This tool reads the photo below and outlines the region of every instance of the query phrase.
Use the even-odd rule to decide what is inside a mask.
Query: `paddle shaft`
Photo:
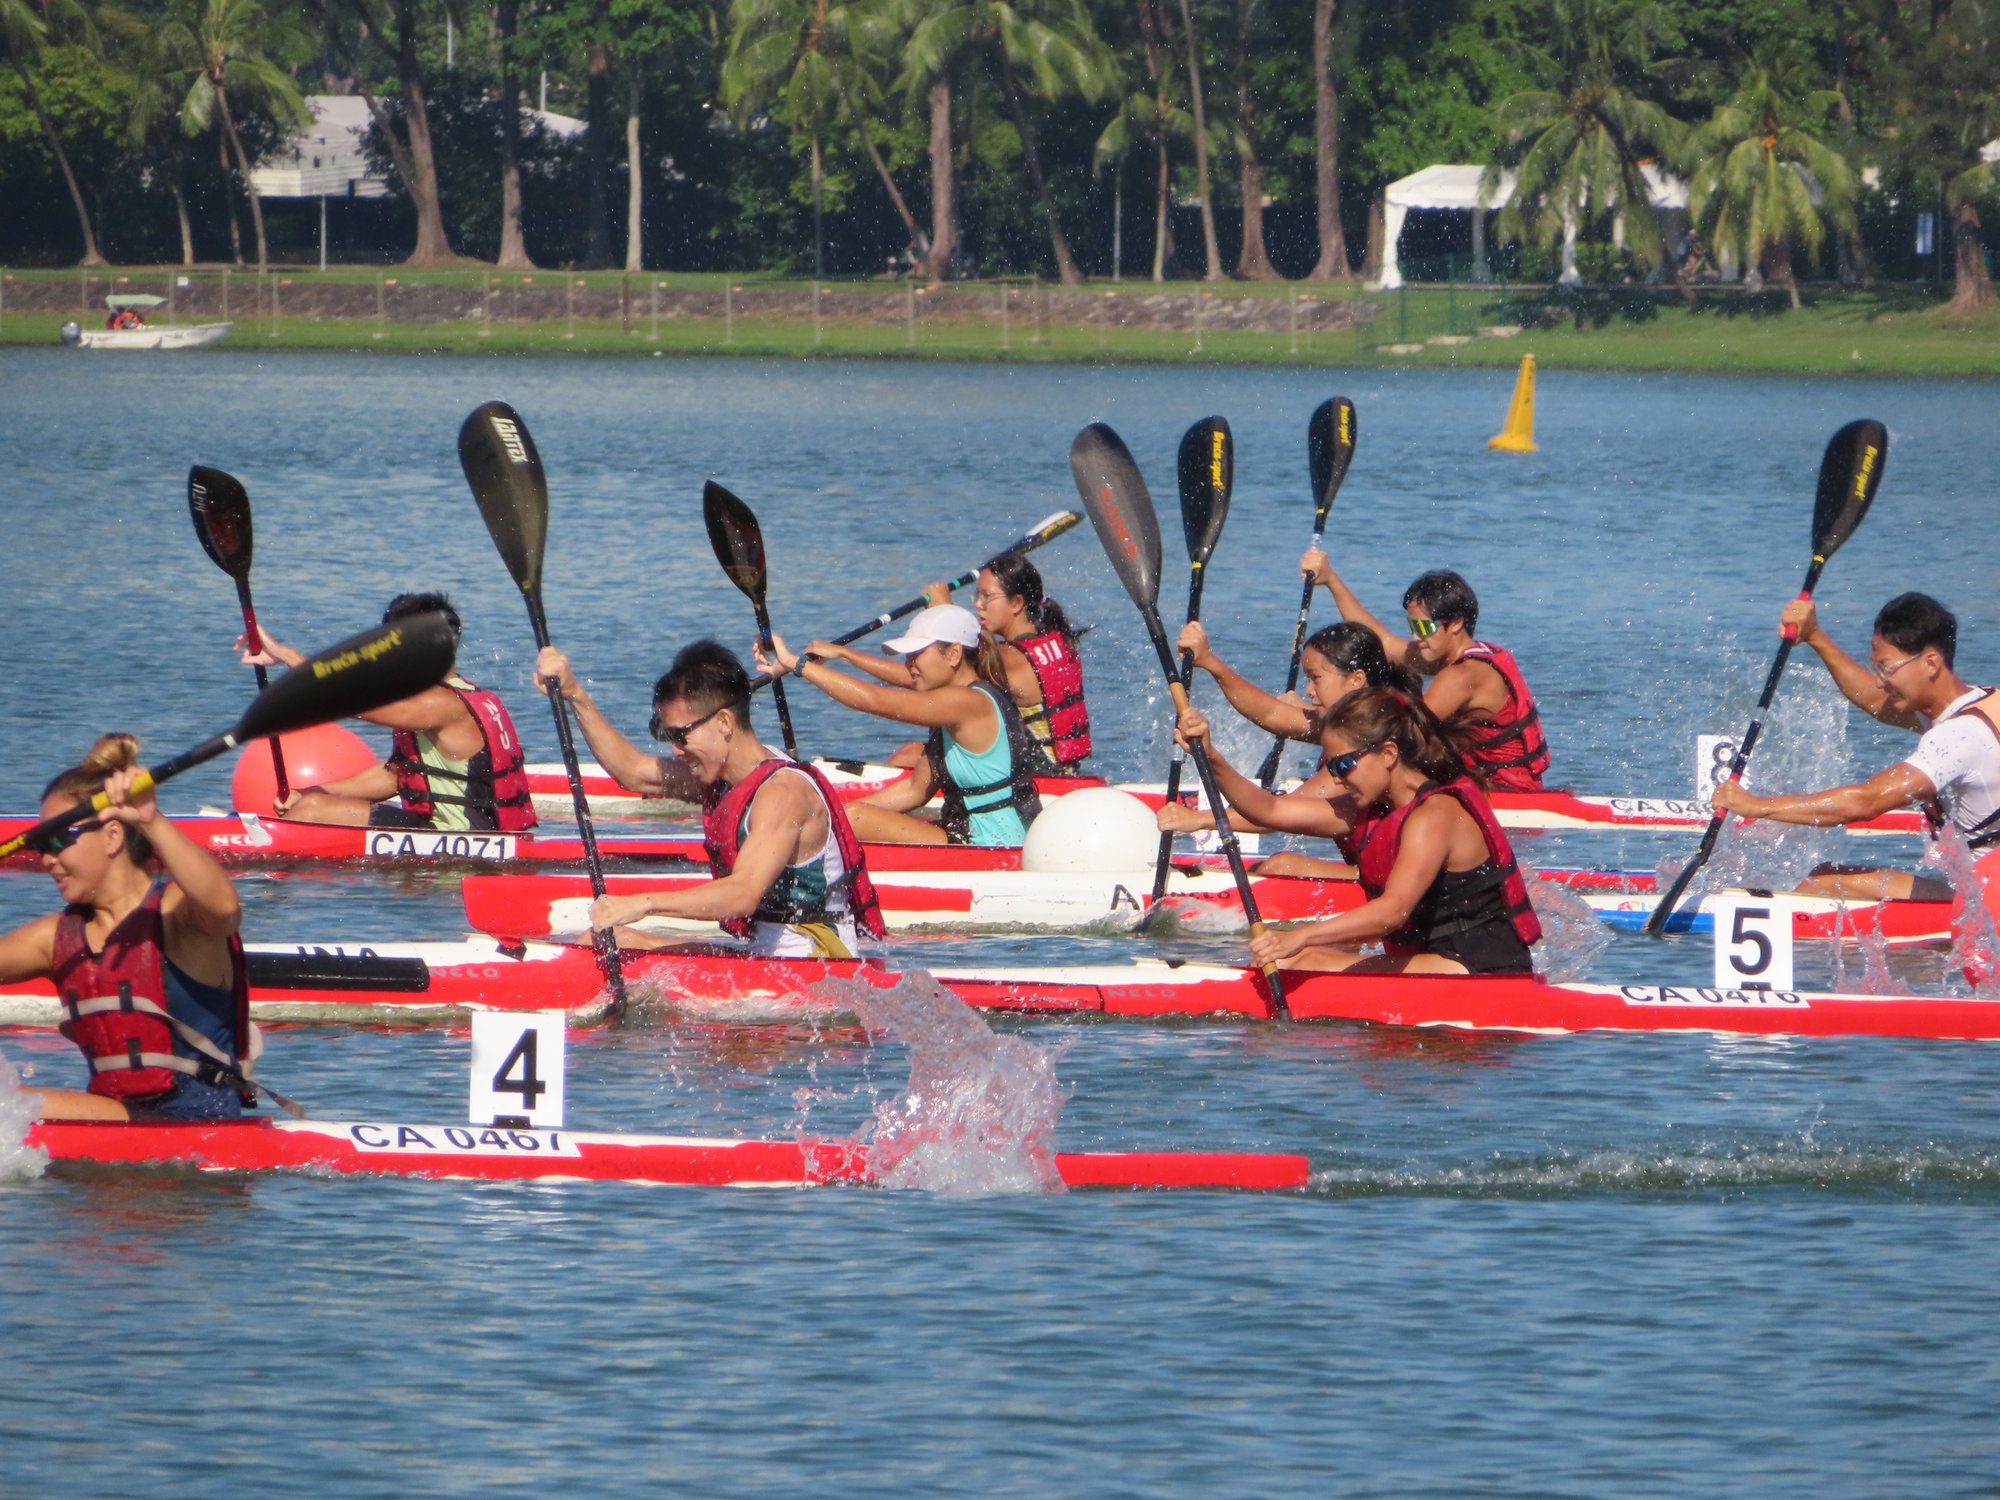
[[[251,655],[261,654],[264,648],[254,611],[247,574],[234,575],[244,625],[246,646]],[[280,740],[274,736],[269,741],[275,774],[278,798],[281,802],[288,797],[290,791]],[[254,670],[260,692],[269,688],[268,670],[259,663]]]
[[[1171,866],[1171,854],[1174,835],[1169,831],[1163,831],[1160,838],[1152,899],[1155,904],[1164,899]],[[1191,564],[1191,570],[1187,618],[1191,623],[1199,618],[1205,571],[1204,563],[1196,561]],[[1177,739],[1167,781],[1164,807],[1177,804],[1185,757]],[[1180,677],[1184,683],[1191,680],[1193,652],[1182,651],[1179,660]]]
[[[782,740],[788,756],[795,761],[800,758],[781,674],[768,679],[772,684]],[[773,633],[764,597],[759,593],[752,600],[762,648],[768,655],[773,649]]]
[[[1206,750],[1198,741],[1188,747],[1199,779],[1215,817],[1216,830],[1235,883],[1252,938],[1260,937],[1265,930],[1237,841]],[[1167,639],[1156,608],[1145,608],[1142,612],[1162,669],[1167,679],[1178,716],[1189,707],[1188,695],[1171,645]],[[1274,963],[1263,968],[1276,1017],[1288,1020],[1290,1013],[1279,969]]]
[[[134,778],[129,792],[136,795],[238,747],[240,742],[232,732],[211,739],[182,754],[139,772]],[[102,791],[0,844],[0,860],[4,860],[43,836],[72,826],[106,810],[110,804],[108,793]]]
[[[574,810],[594,897],[603,898],[607,889],[572,734],[568,711],[559,684],[552,680],[546,686],[556,726],[560,748],[572,794]],[[623,1012],[626,1000],[622,961],[613,930],[593,928],[593,945],[616,1012]],[[551,644],[537,590],[525,585],[521,588],[527,606],[538,650]]]
[[[1300,673],[1302,652],[1309,625],[1315,579],[1308,577],[1304,582],[1285,686],[1286,694],[1295,691]],[[1274,738],[1274,743],[1258,773],[1259,784],[1267,789],[1273,784],[1279,771],[1287,738],[1281,733]],[[1316,509],[1315,528],[1308,550],[1318,550],[1322,545],[1326,519],[1332,498],[1329,494]]]
[[[1739,783],[1750,760],[1797,637],[1795,627],[1784,626],[1783,636],[1752,718],[1735,751],[1726,780]],[[1710,858],[1729,814],[1718,809],[1712,815],[1694,857],[1682,869],[1646,923],[1645,933],[1655,937],[1663,932],[1671,913],[1693,878]],[[1799,599],[1810,600],[1826,559],[1817,556],[1811,561]]]

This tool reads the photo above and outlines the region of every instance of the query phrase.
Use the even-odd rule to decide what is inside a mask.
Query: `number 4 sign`
[[[564,1096],[564,1054],[567,1018],[562,1012],[475,1012],[472,1017],[472,1052],[469,1121],[515,1127],[556,1128],[563,1124]]]
[[[1793,988],[1793,935],[1790,913],[1768,897],[1734,896],[1710,898],[1703,904],[1715,914],[1715,985],[1723,989],[1766,988],[1787,991]]]

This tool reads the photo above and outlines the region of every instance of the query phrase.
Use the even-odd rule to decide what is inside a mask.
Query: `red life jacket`
[[[1487,848],[1488,862],[1472,871],[1443,871],[1406,926],[1387,938],[1391,946],[1431,952],[1433,931],[1446,924],[1467,927],[1490,921],[1509,921],[1523,944],[1532,945],[1543,933],[1509,843],[1481,789],[1469,776],[1441,785],[1427,781],[1411,801],[1365,826],[1367,837],[1355,862],[1361,883],[1371,899],[1381,896],[1399,854],[1402,832],[1409,816],[1435,793],[1451,794],[1478,824]]]
[[[733,935],[748,938],[760,921],[785,925],[837,923],[841,914],[829,909],[836,890],[846,890],[849,911],[860,929],[878,940],[888,933],[866,865],[863,848],[845,814],[841,800],[829,781],[815,766],[775,756],[759,764],[741,782],[729,787],[720,782],[703,790],[703,838],[713,875],[719,879],[732,872],[740,847],[740,834],[754,797],[768,779],[780,770],[791,769],[806,773],[816,788],[827,813],[829,833],[840,855],[845,873],[827,889],[824,901],[811,904],[776,899],[768,891],[750,917],[724,919],[720,924]]]
[[[208,1083],[243,1083],[245,1103],[254,1102],[254,1089],[248,1087],[261,1041],[248,1016],[249,985],[241,942],[231,936],[233,1014],[221,1036],[200,1029],[203,1022],[214,1028],[217,1018],[201,1013],[176,1014],[167,984],[162,903],[167,883],[158,880],[139,906],[112,930],[100,955],[89,950],[87,934],[88,908],[69,907],[60,915],[53,940],[53,979],[66,1016],[59,1030],[82,1049],[91,1070],[89,1092],[122,1101],[167,1092],[183,1074]]]
[[[440,802],[466,806],[475,827],[484,826],[484,819],[503,832],[533,828],[537,822],[520,742],[508,712],[496,694],[456,677],[445,681],[469,708],[482,734],[485,747],[472,758],[464,777],[423,764],[414,731],[395,730],[389,766],[395,771],[403,808],[419,816],[431,816]],[[432,787],[433,778],[457,783],[458,795]]]
[[[139,329],[146,326],[137,313],[130,309],[122,309],[107,318],[106,327],[113,330],[126,330]]]
[[[1062,768],[1079,764],[1093,752],[1087,708],[1084,697],[1082,667],[1072,639],[1060,632],[1053,631],[1005,642],[1025,655],[1043,695],[1041,705],[1021,708],[1022,717],[1039,740],[1043,738],[1051,758]]]
[[[1536,704],[1510,651],[1487,642],[1477,642],[1458,658],[1485,662],[1501,673],[1509,692],[1508,702],[1487,720],[1486,726],[1475,736],[1471,752],[1476,767],[1490,788],[1506,790],[1541,790],[1550,759]]]

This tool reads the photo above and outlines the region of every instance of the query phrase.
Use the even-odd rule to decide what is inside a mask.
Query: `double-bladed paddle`
[[[1036,527],[980,565],[967,569],[947,584],[948,589],[958,589],[975,583],[980,572],[1003,556],[1030,552],[1070,530],[1084,519],[1079,512],[1064,510],[1051,514]],[[840,635],[831,638],[831,644],[847,645],[927,606],[930,601],[927,595],[922,594]],[[760,677],[752,683],[753,691],[773,685],[778,679],[771,677]]]
[[[188,500],[195,531],[205,551],[218,566],[235,581],[244,625],[246,647],[251,655],[261,654],[263,645],[252,602],[249,579],[253,550],[253,535],[249,497],[243,483],[225,471],[197,465],[189,469]],[[280,742],[275,737],[270,742],[278,798],[281,802],[290,795]],[[268,670],[261,664],[254,668],[260,692],[269,686]]]
[[[711,480],[705,483],[703,494],[704,519],[715,555],[731,582],[751,601],[758,627],[759,644],[767,654],[772,650],[772,633],[766,601],[768,577],[761,527],[747,504],[723,486]],[[768,678],[772,682],[782,739],[788,756],[797,761],[798,752],[784,687],[778,675]]]
[[[492,540],[524,598],[538,650],[550,644],[541,597],[540,584],[548,515],[547,481],[535,444],[518,414],[504,402],[492,401],[477,408],[463,423],[458,441],[461,466]],[[602,899],[607,889],[561,687],[551,680],[547,686],[594,896]],[[593,945],[610,994],[614,1014],[625,1006],[624,977],[614,932],[593,928]]]
[[[451,667],[457,641],[443,614],[434,612],[404,618],[357,635],[310,657],[259,693],[232,729],[141,773],[133,780],[134,793],[153,787],[248,742],[363,713],[430,688],[443,679]],[[101,792],[1,843],[0,860],[108,808],[108,794]]]
[[[1355,407],[1347,397],[1334,397],[1321,404],[1309,418],[1308,437],[1309,473],[1315,501],[1314,533],[1308,551],[1322,547],[1327,517],[1352,460],[1357,434]],[[1286,681],[1285,693],[1295,691],[1299,677],[1302,651],[1309,625],[1314,580],[1305,579]],[[1260,784],[1268,789],[1277,778],[1287,737],[1280,733],[1257,774]]]
[[[1206,568],[1226,521],[1233,482],[1233,438],[1227,420],[1213,416],[1195,424],[1183,436],[1178,455],[1178,477],[1182,516],[1190,565],[1188,622],[1198,621]],[[1173,833],[1161,833],[1153,893],[1155,904],[1164,899],[1171,863]],[[1165,804],[1177,803],[1184,759],[1177,740],[1168,776]],[[1181,652],[1180,674],[1184,682],[1191,680],[1192,652]]]
[[[1161,624],[1156,603],[1162,562],[1160,531],[1151,498],[1130,452],[1112,428],[1098,422],[1082,429],[1073,443],[1070,458],[1073,477],[1087,512],[1124,587],[1141,613],[1178,712],[1188,709],[1188,696],[1172,647]],[[1216,825],[1253,938],[1265,931],[1206,749],[1197,741],[1189,749],[1216,820]],[[1276,1016],[1290,1015],[1279,970],[1273,963],[1263,968]]]
[[[1860,525],[1879,487],[1888,445],[1887,429],[1878,421],[1866,419],[1848,423],[1827,444],[1819,477],[1812,528],[1810,560],[1799,599],[1809,601],[1824,565]],[[1726,781],[1741,782],[1798,634],[1787,624],[1750,724],[1739,742]],[[1711,857],[1728,813],[1714,811],[1694,857],[1684,866],[1646,923],[1645,932],[1658,937],[1692,879]]]

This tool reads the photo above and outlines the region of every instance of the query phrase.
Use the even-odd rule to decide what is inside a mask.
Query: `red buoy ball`
[[[282,735],[281,744],[288,784],[293,790],[343,779],[380,764],[383,757],[356,733],[338,724],[327,724]],[[231,781],[232,804],[236,812],[274,815],[277,795],[276,777],[268,738],[245,746],[238,755]]]

